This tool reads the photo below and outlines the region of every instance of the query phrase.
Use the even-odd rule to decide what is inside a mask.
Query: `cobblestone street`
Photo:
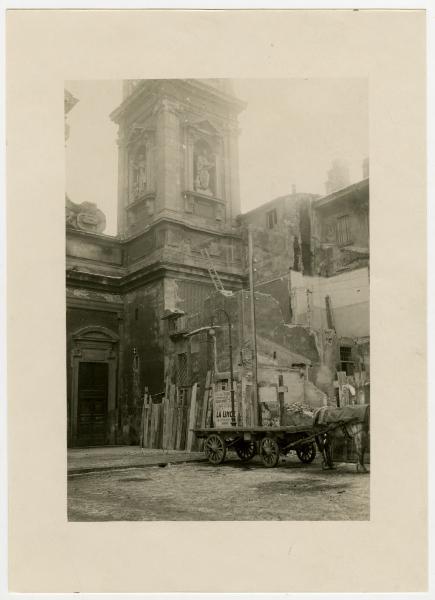
[[[71,521],[148,520],[369,520],[369,474],[356,474],[354,463],[339,463],[334,471],[323,471],[319,457],[310,465],[302,465],[296,457],[288,457],[273,469],[266,469],[256,458],[248,465],[231,456],[222,466],[214,466],[206,462],[145,467],[115,471],[83,474],[70,476],[68,482],[68,516]]]

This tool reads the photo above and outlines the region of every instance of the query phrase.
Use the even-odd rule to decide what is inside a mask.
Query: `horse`
[[[330,469],[334,468],[333,455],[334,443],[340,439],[352,439],[354,442],[357,456],[356,465],[357,472],[367,472],[364,462],[364,455],[369,446],[369,405],[357,405],[340,408],[325,406],[316,410],[313,416],[314,428],[320,430],[316,438],[317,446],[323,457],[323,466]],[[337,427],[329,431],[322,431],[325,425],[328,425],[336,423]]]

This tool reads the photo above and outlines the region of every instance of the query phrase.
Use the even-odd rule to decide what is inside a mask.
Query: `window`
[[[350,222],[348,214],[337,218],[337,244],[346,244],[351,242]]]
[[[352,348],[349,346],[340,346],[340,370],[346,372],[346,376],[350,376],[354,374],[354,362],[352,358]]]
[[[187,353],[181,353],[177,355],[177,369],[176,378],[178,386],[184,386],[188,385],[188,374]]]
[[[277,224],[277,213],[276,209],[274,209],[266,213],[266,220],[267,226],[269,229],[273,229]]]

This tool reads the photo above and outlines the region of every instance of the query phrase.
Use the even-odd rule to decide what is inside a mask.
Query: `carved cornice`
[[[181,104],[177,101],[171,99],[166,96],[162,96],[162,97],[158,99],[152,110],[152,115],[157,115],[162,112],[168,112],[180,116],[182,109]]]
[[[133,202],[126,206],[126,211],[134,211],[143,206],[144,205],[149,205],[149,214],[150,216],[154,214],[154,203],[156,196],[156,191],[151,191],[153,192],[148,192],[139,197]]]
[[[71,288],[79,288],[121,295],[129,291],[132,287],[136,288],[169,275],[204,282],[211,282],[206,265],[202,266],[195,264],[195,258],[192,254],[192,259],[186,263],[184,256],[180,256],[180,261],[170,257],[165,258],[163,248],[156,252],[156,259],[150,264],[142,266],[119,277],[111,277],[101,273],[87,272],[76,269],[67,272],[67,286]],[[241,261],[225,264],[219,261],[218,269],[221,280],[231,285],[245,280],[245,275]],[[215,240],[205,238],[196,240],[199,246],[193,249],[197,254],[200,247],[210,246],[210,253],[214,257],[216,253],[210,245]]]
[[[117,141],[118,145],[122,145],[127,147],[136,145],[141,142],[145,142],[149,141],[154,142],[155,134],[155,128],[153,127],[140,125],[136,123],[134,123],[125,129],[124,134],[119,134]]]
[[[208,202],[225,206],[225,201],[219,198],[217,198],[213,196],[205,195],[193,190],[185,190],[183,193],[183,197],[185,200],[189,198],[193,198],[204,201],[208,201]]]
[[[182,125],[191,136],[200,137],[204,136],[208,137],[221,138],[225,129],[225,125],[222,123],[218,123],[215,119],[209,118],[204,118],[204,115],[193,116],[185,112],[182,116]]]
[[[219,117],[228,118],[228,108],[234,118],[246,107],[246,103],[237,98],[201,81],[193,79],[166,79],[164,80],[142,80],[133,91],[110,116],[112,120],[118,123],[129,114],[136,111],[145,98],[156,97],[160,94],[165,97],[179,98],[178,102],[171,100],[173,107],[167,109],[179,111],[181,106],[188,107],[200,114],[214,114]],[[157,110],[164,108],[160,106]]]

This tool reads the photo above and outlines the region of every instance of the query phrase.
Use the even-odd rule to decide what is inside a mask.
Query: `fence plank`
[[[148,394],[147,398],[144,419],[144,447],[149,448],[150,446],[150,422],[151,400],[151,396],[149,395]]]
[[[169,414],[168,437],[168,449],[174,449],[174,440],[173,436],[175,416],[175,410],[176,394],[177,396],[176,390],[176,386],[172,384],[170,390],[170,401]]]
[[[190,409],[188,412],[187,421],[188,419],[187,434],[186,449],[189,453],[192,451],[194,439],[194,434],[193,430],[196,424],[196,413],[197,405],[196,401],[198,385],[197,383],[194,383],[191,392]]]
[[[212,372],[208,371],[206,377],[204,390],[203,395],[201,415],[201,428],[207,427],[206,426],[207,408],[208,402],[208,398],[209,390],[211,379],[211,373]]]
[[[157,405],[158,407],[157,429],[157,448],[161,449],[163,446],[162,432],[163,430],[163,416],[164,412],[163,408],[163,403]]]

